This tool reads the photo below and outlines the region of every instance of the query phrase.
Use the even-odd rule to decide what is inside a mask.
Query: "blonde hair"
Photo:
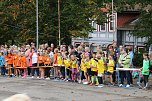
[[[54,50],[55,53],[58,53],[58,49],[56,47]]]

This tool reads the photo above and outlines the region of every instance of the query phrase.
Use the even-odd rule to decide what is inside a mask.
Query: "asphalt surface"
[[[107,86],[103,87],[105,88],[100,88],[93,86],[84,85],[75,83],[59,81],[47,80],[42,80],[27,78],[28,79],[16,78],[8,78],[0,77],[0,101],[3,99],[15,94],[24,93],[28,95],[32,98],[32,101],[152,101],[152,90],[144,90],[140,89],[137,87],[132,87],[127,89],[125,88],[120,88],[116,86],[111,87]]]

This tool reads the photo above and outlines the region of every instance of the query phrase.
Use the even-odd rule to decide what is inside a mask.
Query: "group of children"
[[[109,78],[109,83],[110,85],[114,85],[113,78],[112,76],[114,72],[115,62],[113,58],[113,54],[108,54],[107,58],[104,53],[104,52],[91,53],[87,52],[82,52],[82,53],[79,58],[74,54],[62,53],[57,50],[59,49],[55,49],[53,54],[53,58],[50,58],[50,54],[46,51],[40,52],[38,53],[33,51],[30,55],[30,61],[25,54],[25,52],[15,52],[12,54],[9,50],[8,53],[3,57],[2,58],[3,54],[1,52],[0,55],[0,59],[1,75],[5,75],[6,70],[5,67],[7,67],[9,77],[10,75],[20,76],[20,75],[24,78],[26,78],[29,71],[27,70],[30,66],[32,79],[34,76],[36,71],[38,78],[42,79],[49,78],[50,78],[50,73],[54,74],[54,78],[57,79],[62,79],[66,81],[78,82],[83,84],[90,85],[90,86],[95,85],[99,87],[103,87],[103,86],[105,79]],[[146,88],[148,85],[148,78],[150,73],[149,69],[150,65],[150,62],[148,58],[148,54],[144,53],[146,54],[143,54],[144,61],[143,62],[143,66],[141,70],[142,77],[141,82],[138,82],[138,83],[140,87],[143,80]],[[28,64],[32,64],[31,66]],[[50,72],[53,71],[55,72]]]
[[[9,51],[8,50],[8,54],[4,56],[4,58],[2,62],[3,64],[1,66],[1,74],[4,75],[5,75],[6,71],[7,70],[7,72],[9,76],[9,77],[16,76],[23,76],[23,78],[26,78],[28,73],[27,74],[27,69],[29,66],[29,64],[27,63],[31,62],[32,62],[32,55],[34,54],[31,54],[31,61],[28,61],[27,56],[26,58],[25,52],[14,52],[13,54]],[[46,66],[48,65],[49,67],[50,63],[50,58],[47,53],[48,52],[44,53],[41,52],[37,54],[37,62],[34,68],[32,65],[31,66],[31,71],[33,71],[33,69],[34,69],[38,66]],[[38,74],[37,75],[43,79],[44,79],[44,68],[41,68],[37,70],[41,72],[37,72],[40,73]],[[2,54],[4,53],[0,53],[0,56],[4,55]],[[33,73],[32,76],[34,76]],[[4,67],[7,67],[7,69],[6,68]],[[29,63],[31,64],[33,63]],[[38,75],[40,74],[40,76]],[[5,69],[2,69],[3,68]]]
[[[111,78],[110,79],[110,83],[113,84],[112,75],[114,71],[114,62],[112,54],[111,56],[110,54],[107,60],[109,61],[107,63],[103,53],[93,53],[91,59],[90,56],[91,54],[86,52],[81,54],[81,61],[77,61],[77,57],[75,55],[71,55],[68,59],[68,55],[65,55],[63,59],[63,64],[65,67],[65,80],[67,80],[71,79],[73,81],[85,84],[94,85],[101,87],[103,87],[103,82],[105,77]]]

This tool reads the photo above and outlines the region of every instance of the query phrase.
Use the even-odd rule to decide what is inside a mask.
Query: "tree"
[[[149,38],[148,43],[148,44],[152,44],[152,26],[151,28],[152,24],[152,1],[150,0],[114,0],[115,10],[118,12],[120,12],[124,10],[138,10],[140,13],[140,15],[136,23],[135,22],[134,30],[132,34],[135,36],[140,37],[147,37]]]
[[[0,2],[1,4],[0,13],[2,20],[0,24],[0,32],[2,35],[0,38],[2,39],[1,42],[7,42],[8,40],[12,40],[12,42],[25,42],[29,40],[35,40],[36,32],[36,17],[35,10],[36,6],[35,4],[35,0],[4,0]],[[61,0],[60,7],[61,5],[61,36],[62,42],[67,42],[65,43],[70,44],[70,41],[72,37],[87,37],[89,32],[93,31],[94,29],[90,24],[96,17],[99,23],[103,19],[99,19],[100,10],[98,9],[100,8],[102,4],[101,0],[65,0],[63,1]],[[57,0],[39,0],[39,34],[40,42],[53,42],[57,43],[58,41],[58,12],[57,10],[58,4]]]

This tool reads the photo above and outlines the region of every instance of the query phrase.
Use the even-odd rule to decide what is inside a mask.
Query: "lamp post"
[[[112,20],[115,20],[113,16],[114,11],[113,4],[113,0],[112,1]],[[115,35],[114,36],[115,32],[114,31],[113,36],[113,42],[115,38],[114,39]]]
[[[60,24],[60,0],[58,0],[58,33],[59,37],[58,35],[59,39],[59,47],[61,44],[61,37]]]
[[[39,45],[38,47],[39,43],[39,39],[38,41],[39,38],[38,29],[38,0],[36,0],[36,46],[38,51]]]

